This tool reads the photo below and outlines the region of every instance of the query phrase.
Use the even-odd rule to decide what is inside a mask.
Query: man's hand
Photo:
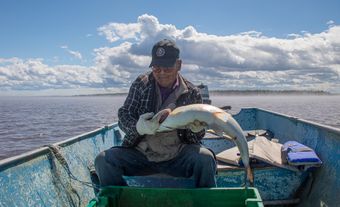
[[[188,127],[192,132],[196,133],[202,131],[202,130],[207,128],[207,124],[205,122],[201,122],[197,120],[193,121],[195,122],[190,123]]]
[[[155,134],[156,131],[159,127],[160,123],[158,118],[153,118],[154,113],[152,112],[148,113],[147,113],[140,115],[139,119],[137,122],[136,127],[137,131],[140,135],[144,135],[146,134],[151,135]]]
[[[140,135],[144,135],[147,134],[152,135],[156,133],[156,131],[159,127],[161,122],[163,122],[170,113],[171,111],[171,109],[164,109],[160,111],[159,111],[155,116],[153,112],[147,113],[140,115],[139,119],[137,122],[136,127],[137,131]]]

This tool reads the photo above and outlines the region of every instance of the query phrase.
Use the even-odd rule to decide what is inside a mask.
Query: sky
[[[15,95],[67,95],[127,92],[132,82],[142,73],[150,71],[148,67],[151,60],[151,50],[154,43],[165,38],[175,40],[181,51],[180,56],[183,62],[181,74],[195,84],[205,83],[213,90],[322,90],[333,93],[340,93],[340,1],[290,0],[281,1],[265,0],[218,0],[202,1],[186,0],[160,1],[152,0],[146,1],[118,0],[114,1],[104,0],[93,1],[87,0],[60,0],[56,1],[40,0],[25,1],[13,0],[0,0],[0,96]]]

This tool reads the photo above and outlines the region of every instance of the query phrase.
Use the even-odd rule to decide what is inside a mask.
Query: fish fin
[[[212,129],[209,129],[205,131],[207,132],[214,135],[225,138],[226,139],[232,141],[236,140],[230,136],[226,134],[221,130],[215,129],[216,130]]]
[[[224,135],[222,130],[214,129],[216,130],[212,129],[209,129],[205,131],[214,135],[222,137]]]
[[[194,120],[194,121],[188,124],[187,127],[188,128],[192,131],[192,132],[197,133],[203,130],[203,129],[207,129],[207,125],[208,126],[205,122],[201,122],[197,120]]]
[[[215,130],[211,129],[207,129],[209,130],[206,130],[206,132],[217,136],[222,137],[228,140],[232,141],[236,140],[235,139],[226,134],[221,130],[217,129]]]
[[[226,139],[231,141],[235,141],[236,138],[234,138],[226,134],[222,134],[224,135],[222,137]]]

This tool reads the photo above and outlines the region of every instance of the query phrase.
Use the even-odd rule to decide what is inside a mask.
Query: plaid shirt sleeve
[[[136,124],[138,120],[139,116],[139,111],[141,103],[140,102],[141,98],[141,94],[140,92],[141,88],[140,86],[141,80],[137,78],[132,84],[129,91],[128,95],[125,101],[123,106],[118,110],[118,117],[119,119],[118,124],[119,126],[125,133],[126,134],[124,138],[123,145],[135,145],[141,136],[138,133],[136,129]]]

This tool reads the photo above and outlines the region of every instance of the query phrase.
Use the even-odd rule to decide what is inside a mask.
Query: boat
[[[244,108],[238,113],[233,115],[247,135],[250,140],[260,136],[267,137],[279,143],[284,143],[288,141],[296,141],[313,149],[322,161],[322,166],[308,168],[307,170],[293,170],[277,166],[260,163],[254,163],[252,167],[254,178],[253,187],[244,182],[245,172],[241,166],[236,166],[220,162],[218,166],[217,182],[218,188],[235,193],[242,189],[246,192],[252,190],[254,195],[260,195],[254,198],[249,197],[249,201],[255,200],[256,206],[269,205],[324,206],[339,206],[340,177],[340,129],[259,108]],[[121,144],[124,134],[119,128],[117,122],[93,131],[47,146],[16,156],[9,158],[0,161],[0,206],[81,206],[92,205],[99,200],[96,196],[98,179],[93,169],[93,162],[97,154],[101,151]],[[200,189],[193,189],[193,179],[149,175],[147,176],[124,176],[131,188],[123,189],[128,191],[133,188],[138,192],[150,193],[160,188],[157,195],[176,191],[178,195],[186,189],[194,191]],[[202,142],[218,154],[234,147],[234,144],[224,138],[208,132]],[[197,198],[218,194],[211,193],[215,189],[206,189],[210,191],[197,194]],[[120,188],[118,192],[124,192]],[[239,194],[234,194],[237,198]]]

